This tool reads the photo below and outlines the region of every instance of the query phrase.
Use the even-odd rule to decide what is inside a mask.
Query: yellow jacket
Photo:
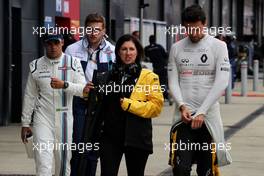
[[[121,106],[123,110],[127,111],[140,117],[146,118],[150,118],[157,117],[160,113],[162,109],[164,100],[159,81],[159,77],[154,73],[150,70],[146,69],[142,69],[142,70],[131,95],[130,98],[124,98],[123,102]]]

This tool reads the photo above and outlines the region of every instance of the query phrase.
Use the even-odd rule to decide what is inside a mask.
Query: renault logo
[[[203,54],[201,57],[202,64],[203,63],[205,63],[206,62],[208,58],[206,54]]]

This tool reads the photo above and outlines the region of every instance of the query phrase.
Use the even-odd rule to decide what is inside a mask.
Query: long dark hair
[[[119,51],[121,47],[124,43],[128,41],[132,41],[134,43],[137,50],[137,56],[135,62],[136,64],[140,65],[140,62],[144,54],[144,52],[143,48],[138,39],[133,36],[129,34],[124,34],[126,35],[121,36],[118,40],[116,44],[115,49],[116,61],[117,65],[122,65],[123,63],[119,55]]]

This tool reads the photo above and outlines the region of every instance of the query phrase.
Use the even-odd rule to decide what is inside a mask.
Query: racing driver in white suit
[[[26,136],[33,133],[33,141],[34,157],[36,165],[36,171],[37,175],[50,176],[52,175],[53,152],[55,156],[55,175],[66,176],[70,175],[70,167],[72,136],[72,125],[73,121],[72,114],[72,101],[73,95],[82,97],[84,93],[88,93],[89,85],[85,86],[85,77],[79,60],[63,53],[62,51],[63,39],[62,35],[54,33],[52,34],[46,34],[44,37],[44,44],[46,51],[46,55],[38,59],[34,60],[30,63],[30,71],[25,91],[22,115],[21,119],[22,123],[21,137],[23,142],[27,142]],[[33,130],[31,131],[30,125],[33,118]]]
[[[230,69],[227,48],[225,43],[213,37],[206,34],[206,18],[205,13],[199,5],[193,5],[184,9],[182,16],[182,21],[187,31],[187,37],[172,45],[170,53],[168,79],[169,77],[169,86],[173,97],[176,102],[176,122],[173,126],[171,132],[171,143],[175,149],[171,150],[170,159],[170,163],[173,167],[174,176],[189,176],[191,172],[191,166],[195,160],[197,164],[197,172],[198,176],[219,176],[220,172],[218,167],[227,165],[231,163],[231,157],[228,151],[231,148],[230,145],[225,144],[223,126],[220,113],[220,109],[218,101],[228,84]],[[176,148],[182,144],[189,146],[188,149]]]

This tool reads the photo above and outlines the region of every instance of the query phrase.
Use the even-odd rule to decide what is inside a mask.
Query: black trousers
[[[176,133],[176,144],[172,144],[175,152],[174,161],[174,165],[173,170],[174,176],[190,176],[192,164],[197,162],[197,168],[196,173],[197,171],[198,176],[215,176],[219,174],[219,171],[217,165],[216,154],[214,148],[215,147],[212,143],[212,138],[205,124],[199,129],[192,129],[189,124],[182,123],[177,129],[175,135]]]
[[[86,116],[87,106],[87,102],[81,98],[79,97],[74,97],[73,102],[73,119],[74,117],[73,124],[73,143],[78,144],[83,142],[83,137],[85,120]],[[86,168],[87,168],[85,172],[87,176],[95,176],[96,174],[97,163],[98,159],[97,155],[93,152],[89,152],[89,153],[85,155],[85,156],[87,160],[87,164]],[[78,151],[72,151],[71,166],[71,176],[77,176],[79,164],[79,162],[83,154]]]
[[[120,164],[123,154],[125,155],[125,159],[127,168],[127,175],[130,176],[144,176],[144,172],[147,161],[149,154],[147,151],[139,149],[132,147],[126,147],[122,144],[120,143],[116,143],[112,141],[104,140],[103,139],[100,145],[100,152],[101,172],[101,176],[117,176]]]

